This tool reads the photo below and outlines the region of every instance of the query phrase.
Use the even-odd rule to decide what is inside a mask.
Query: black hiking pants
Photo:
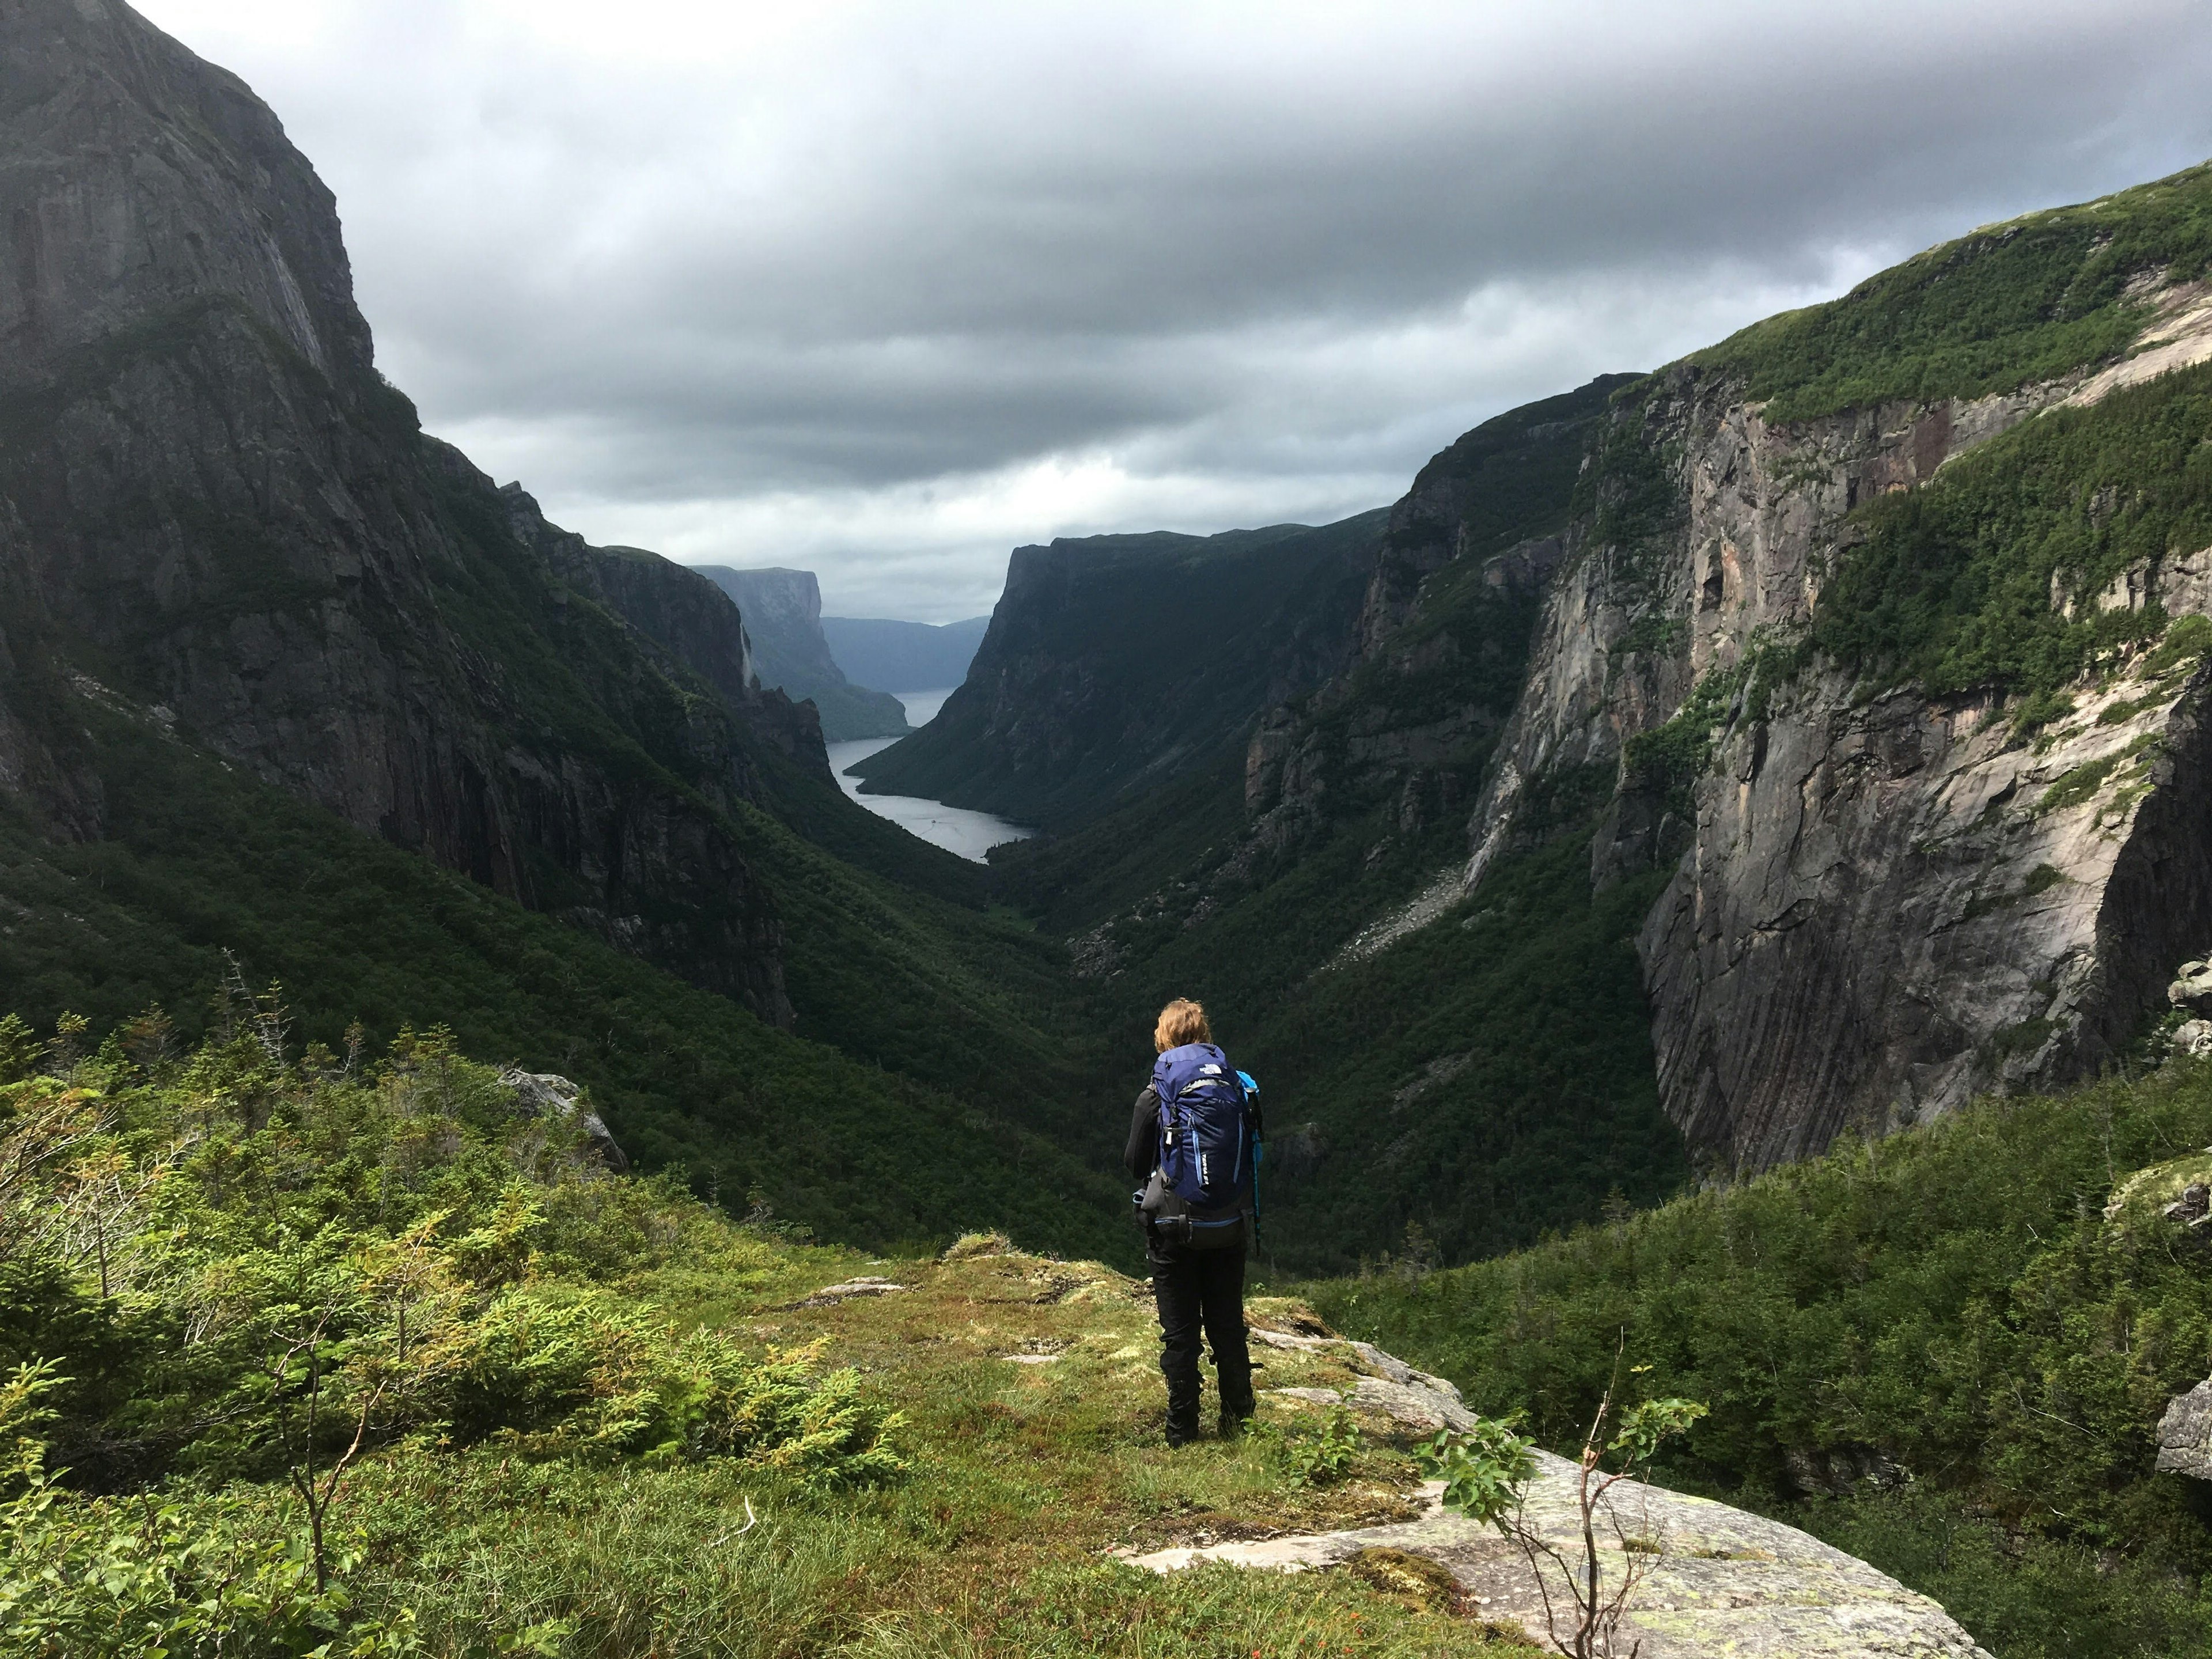
[[[1255,1411],[1243,1304],[1245,1252],[1243,1248],[1203,1250],[1174,1247],[1152,1252],[1152,1280],[1163,1337],[1161,1368],[1168,1389],[1167,1435],[1172,1444],[1196,1437],[1199,1424],[1200,1329],[1213,1356],[1224,1426],[1250,1418]]]

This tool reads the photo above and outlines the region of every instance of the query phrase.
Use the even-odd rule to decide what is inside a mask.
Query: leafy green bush
[[[0,1362],[47,1359],[72,1379],[55,1397],[53,1438],[70,1465],[105,1482],[135,1481],[173,1466],[213,1477],[264,1475],[405,1433],[433,1433],[460,1443],[501,1435],[532,1455],[746,1456],[833,1484],[895,1475],[896,1418],[864,1399],[852,1374],[816,1375],[811,1352],[752,1357],[723,1333],[683,1330],[589,1274],[641,1267],[679,1245],[742,1271],[749,1263],[696,1203],[664,1183],[611,1181],[598,1170],[574,1125],[517,1115],[495,1072],[460,1058],[443,1034],[404,1033],[386,1060],[355,1073],[286,1064],[245,1032],[146,1073],[110,1042],[97,1055],[0,1089],[0,1200],[12,1222],[0,1263],[33,1307],[0,1323]],[[76,1281],[96,1271],[98,1297],[88,1302]]]
[[[410,1619],[402,1611],[388,1619],[362,1617],[343,1583],[317,1589],[317,1571],[305,1529],[290,1526],[261,1493],[161,1501],[81,1496],[64,1491],[33,1463],[21,1471],[25,1489],[0,1503],[0,1652],[46,1659],[241,1656],[245,1659],[360,1659],[415,1652]],[[359,1565],[349,1553],[336,1562],[342,1576]]]
[[[1480,1522],[1496,1522],[1513,1506],[1521,1490],[1536,1472],[1532,1441],[1519,1432],[1516,1419],[1478,1419],[1468,1431],[1443,1431],[1422,1449],[1419,1458],[1426,1473],[1444,1481],[1443,1506]]]
[[[1361,1434],[1349,1410],[1340,1404],[1317,1429],[1286,1436],[1284,1444],[1284,1466],[1293,1486],[1322,1486],[1338,1483],[1351,1471],[1361,1448]]]

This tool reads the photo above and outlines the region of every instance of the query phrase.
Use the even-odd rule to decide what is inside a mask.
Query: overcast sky
[[[683,561],[814,568],[831,613],[947,620],[988,610],[1014,544],[1100,531],[1327,521],[1395,498],[1425,458],[1484,416],[1611,370],[1649,368],[1982,222],[2141,181],[2212,156],[2212,8],[2200,0],[1862,0],[1857,5],[1493,3],[795,3],[793,0],[135,0],[153,20],[255,86],[336,191],[381,367],[419,403],[427,425],[594,540],[650,545]]]

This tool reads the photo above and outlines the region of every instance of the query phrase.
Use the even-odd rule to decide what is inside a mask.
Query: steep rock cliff
[[[830,742],[904,734],[908,729],[902,705],[890,694],[851,684],[833,656],[822,624],[819,584],[813,572],[773,568],[744,570],[711,565],[699,568],[698,574],[725,591],[746,617],[752,651],[752,671],[763,685],[815,705],[824,737]]]
[[[2182,207],[2212,190],[2205,169],[2081,209],[1978,233],[1831,307],[1778,324],[1664,372],[1620,401],[1591,458],[1562,565],[1545,602],[1526,684],[1470,823],[1471,857],[1452,894],[1474,890],[1502,856],[1540,840],[1547,830],[1531,803],[1575,777],[1602,781],[1615,799],[1591,849],[1593,881],[1672,868],[1672,880],[1642,931],[1662,1096],[1669,1115],[1723,1168],[1757,1169],[1821,1149],[1846,1127],[1875,1133],[1945,1110],[1971,1091],[2063,1081],[2112,1059],[2160,1005],[2173,963],[2212,937],[2212,798],[2199,672],[2205,635],[2171,618],[2203,613],[2211,532],[2202,509],[2208,403],[2189,366],[2212,353],[2212,315],[2196,279],[2204,252],[2171,225]],[[2019,288],[2023,258],[2042,258],[2052,299],[2023,304],[2013,333],[1968,361],[1939,308]],[[1934,382],[1935,395],[1849,403],[1851,390]],[[1798,331],[1794,381],[1774,368],[1773,326]],[[1802,349],[1823,331],[1853,339],[1858,358]],[[2051,346],[2053,314],[2073,295],[2075,335]]]
[[[598,547],[546,520],[537,501],[516,482],[500,487],[513,532],[568,586],[596,600],[635,629],[642,652],[659,657],[672,677],[688,671],[709,684],[754,734],[826,781],[835,782],[829,769],[821,719],[816,709],[760,683],[744,620],[728,592],[705,574],[645,550],[625,546]],[[747,797],[758,798],[740,756],[735,763]]]
[[[1362,586],[1383,515],[1379,510],[1321,528],[1286,526],[1200,538],[1167,532],[1070,539],[1014,550],[1002,596],[964,682],[928,728],[854,768],[872,789],[927,796],[1056,828],[1071,825],[1212,759],[1227,744],[1242,745],[1265,708],[1322,684],[1345,665],[1352,645]]]
[[[1367,582],[1350,665],[1307,700],[1273,708],[1254,738],[1246,759],[1245,799],[1262,842],[1302,837],[1327,816],[1340,817],[1388,798],[1395,834],[1412,838],[1431,825],[1458,820],[1471,807],[1486,760],[1517,697],[1540,599],[1559,562],[1575,477],[1609,393],[1635,377],[1618,374],[1501,415],[1465,434],[1425,465],[1406,495],[1392,507]]]
[[[420,434],[411,407],[375,373],[330,196],[270,112],[234,77],[201,62],[115,0],[26,0],[0,14],[0,204],[13,251],[0,277],[0,589],[11,596],[0,689],[0,781],[56,834],[100,834],[99,765],[70,710],[90,690],[147,711],[189,743],[533,907],[554,912],[787,1021],[775,906],[718,819],[715,801],[744,794],[742,720],[659,672],[609,611],[581,604],[515,539],[490,482]]]

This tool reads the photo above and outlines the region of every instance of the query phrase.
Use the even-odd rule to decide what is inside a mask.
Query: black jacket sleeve
[[[1134,1106],[1124,1164],[1133,1181],[1141,1183],[1148,1179],[1157,1164],[1158,1127],[1158,1097],[1149,1084],[1138,1097]]]

